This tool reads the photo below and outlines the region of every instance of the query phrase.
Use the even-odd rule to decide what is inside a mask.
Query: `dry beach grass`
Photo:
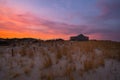
[[[18,80],[22,79],[27,80],[35,78],[33,79],[35,80],[79,80],[85,73],[96,69],[100,67],[104,67],[105,65],[105,60],[108,59],[113,59],[117,61],[120,61],[120,42],[104,41],[84,41],[80,42],[74,41],[55,41],[53,42],[39,42],[26,44],[22,42],[16,43],[18,45],[14,46],[0,46],[0,75],[1,79],[8,80],[6,79],[11,79],[11,74],[13,80]],[[77,76],[78,74],[78,77],[74,77]]]

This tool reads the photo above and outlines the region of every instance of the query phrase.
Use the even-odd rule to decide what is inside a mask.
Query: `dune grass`
[[[38,60],[38,63],[43,66],[43,70],[51,69],[55,69],[51,67],[58,65],[59,66],[63,65],[64,69],[59,70],[64,72],[60,73],[64,76],[67,76],[71,79],[69,80],[74,80],[73,72],[78,72],[81,77],[84,73],[89,71],[90,70],[95,69],[101,66],[103,66],[104,68],[105,59],[114,59],[120,61],[120,42],[104,41],[84,41],[80,42],[76,41],[65,41],[61,42],[57,41],[59,42],[41,42],[40,44],[42,45],[38,45],[40,43],[33,44],[25,44],[25,43],[21,45],[22,44],[17,43],[17,46],[18,46],[20,50],[18,51],[16,51],[14,47],[16,47],[16,46],[12,47],[10,51],[7,53],[10,53],[11,56],[14,57],[14,58],[10,58],[10,61],[9,58],[7,58],[6,57],[6,62],[5,66],[8,64],[12,63],[14,62],[18,62],[18,65],[24,69],[23,70],[24,74],[29,75],[30,75],[31,71],[35,66],[35,58],[38,57],[41,63],[40,64]],[[41,77],[41,79],[52,80],[54,80],[54,74],[45,74],[45,75]],[[77,68],[76,62],[84,67],[85,68],[78,68],[78,71],[76,71],[76,66]],[[15,78],[21,75],[18,73],[14,73],[12,77]],[[15,54],[19,54],[21,56],[17,59],[19,60],[15,59],[15,61],[12,60],[14,60],[15,56],[18,56]],[[31,64],[26,64],[28,63],[26,59],[27,58],[32,61]],[[0,56],[5,56],[4,52],[2,49]],[[60,64],[61,60],[66,61],[66,63],[65,64],[61,63]],[[81,59],[83,56],[84,54],[86,58],[82,61]],[[55,59],[51,59],[54,58],[54,57],[51,57],[51,55],[55,55]],[[53,64],[53,60],[57,63],[55,64]],[[27,66],[27,68],[25,68],[23,67]],[[41,67],[40,70],[42,73]],[[8,60],[8,62],[7,64],[7,59]],[[58,67],[57,67],[58,69],[60,68]]]

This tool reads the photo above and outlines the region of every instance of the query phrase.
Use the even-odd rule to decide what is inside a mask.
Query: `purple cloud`
[[[120,19],[120,0],[104,0],[100,1],[99,5],[98,5],[101,11],[101,15],[99,17],[103,19]]]

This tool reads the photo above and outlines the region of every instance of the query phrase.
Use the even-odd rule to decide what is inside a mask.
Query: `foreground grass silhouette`
[[[103,70],[104,69],[108,69],[109,70],[103,75],[105,76],[101,76],[101,73],[98,73],[97,76],[98,77],[103,80],[103,79],[112,80],[116,79],[120,79],[120,73],[119,75],[120,70],[118,67],[120,64],[120,42],[104,41],[84,41],[80,42],[74,41],[50,41],[46,42],[42,41],[35,42],[27,41],[17,41],[19,42],[15,42],[14,45],[4,46],[0,46],[0,78],[3,80],[9,80],[7,79],[14,80],[81,80],[87,80],[87,77],[92,77],[91,80],[96,80],[96,75],[95,77],[94,73],[97,73],[97,68],[98,70],[101,66]],[[110,65],[114,66],[112,68],[109,66],[106,68],[105,68],[108,63],[107,63],[108,61]],[[117,75],[112,72],[116,72],[118,76],[115,76]],[[110,60],[112,61],[109,62],[109,60]],[[115,69],[111,69],[113,68],[115,68]],[[109,72],[110,69],[111,72]]]

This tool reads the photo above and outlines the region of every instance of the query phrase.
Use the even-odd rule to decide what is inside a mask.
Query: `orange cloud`
[[[55,33],[54,35],[54,31],[49,29],[47,25],[44,24],[48,24],[45,21],[45,20],[40,19],[35,16],[28,13],[29,14],[21,14],[19,15],[14,13],[14,11],[12,11],[12,10],[2,6],[1,8],[0,6],[0,37],[3,38],[15,38],[15,37],[19,38],[28,37],[38,38],[47,39],[54,38],[65,37],[63,38],[67,37],[63,34],[58,33],[57,37]]]
[[[30,37],[35,38],[48,39],[59,38],[70,39],[68,38],[72,35],[74,35],[82,33],[86,33],[86,31],[88,27],[85,25],[76,25],[65,23],[56,22],[54,21],[41,18],[33,14],[29,13],[24,13],[23,15],[23,12],[18,14],[15,13],[15,10],[10,9],[12,8],[3,7],[4,6],[0,7],[0,37],[3,38],[17,38]],[[91,36],[92,38],[92,35]]]
[[[27,37],[40,38],[45,39],[60,38],[68,39],[69,34],[65,34],[68,33],[70,33],[68,29],[65,28],[69,26],[70,31],[71,30],[74,29],[71,27],[76,25],[71,25],[63,23],[53,22],[54,21],[45,20],[41,18],[37,17],[34,15],[29,13],[21,14],[15,14],[13,10],[5,7],[1,7],[0,10],[0,37],[3,38],[10,38],[19,37],[17,38]]]

